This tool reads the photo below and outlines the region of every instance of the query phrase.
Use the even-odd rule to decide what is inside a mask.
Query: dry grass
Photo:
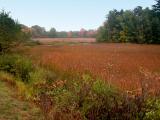
[[[37,60],[46,65],[53,66],[54,68],[55,64],[60,69],[69,71],[72,70],[79,72],[83,72],[88,71],[90,72],[97,77],[99,77],[116,86],[126,90],[137,90],[142,87],[141,86],[141,81],[143,76],[140,71],[140,68],[146,69],[156,76],[156,86],[160,85],[160,46],[156,45],[147,45],[127,44],[88,44],[90,45],[62,46],[36,46],[32,48],[31,49],[28,53],[36,58],[38,58]],[[155,79],[151,79],[150,80],[153,84]]]
[[[96,42],[96,39],[94,38],[36,38],[33,40],[38,41],[43,44],[46,44],[56,42],[71,42],[78,43],[76,42],[80,43],[78,42],[87,43],[92,43]]]

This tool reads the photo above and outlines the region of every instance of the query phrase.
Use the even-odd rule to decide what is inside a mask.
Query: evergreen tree
[[[0,12],[0,52],[6,51],[8,49],[15,43],[13,42],[17,42],[19,40],[19,36],[21,32],[21,26],[9,16],[9,13],[6,13],[4,10]]]

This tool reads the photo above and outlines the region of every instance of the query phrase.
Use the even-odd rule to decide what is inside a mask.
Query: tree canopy
[[[146,8],[144,9],[140,6],[136,7],[134,10],[119,10],[121,11],[114,10],[110,11],[104,24],[104,25],[99,28],[97,36],[97,40],[100,42],[123,42],[142,43],[154,43],[159,44],[160,42],[160,0],[157,0],[157,4],[155,6],[154,4],[152,9]]]
[[[21,28],[17,21],[13,20],[9,15],[9,13],[8,13],[3,10],[0,13],[0,52],[1,52],[7,49],[15,42],[19,40],[20,40],[19,37],[19,36],[21,33]]]

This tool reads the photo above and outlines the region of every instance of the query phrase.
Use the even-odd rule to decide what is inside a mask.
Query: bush
[[[37,91],[41,91],[36,95],[38,100],[39,104],[43,110],[46,110],[46,98],[49,98],[47,99],[48,103],[49,101],[51,102],[51,106],[47,106],[54,115],[58,112],[59,114],[63,113],[63,117],[65,118],[69,115],[71,120],[75,114],[76,115],[80,116],[76,118],[92,119],[91,118],[91,117],[95,119],[104,119],[108,117],[107,115],[113,113],[111,111],[117,104],[119,100],[120,102],[118,91],[111,86],[100,80],[94,80],[90,75],[86,74],[82,75],[81,77],[79,76],[72,77],[68,74],[64,73],[60,78],[55,78],[57,79],[51,82],[48,83],[46,80],[46,84],[42,84],[39,86]],[[61,79],[61,77],[64,78],[64,76],[67,76],[65,80]],[[44,96],[45,94],[45,97],[41,97]],[[47,112],[49,111],[44,111]]]
[[[30,60],[25,57],[24,57],[17,55],[4,55],[0,56],[0,70],[8,72],[16,76],[22,80],[24,82],[29,82],[30,74],[31,71],[32,73],[33,69],[33,68],[31,60]]]
[[[0,56],[0,70],[8,72],[14,74],[16,73],[15,64],[16,58],[17,60],[16,56],[5,55],[1,55],[3,56]]]
[[[59,119],[64,118],[73,119],[75,115],[77,117],[74,119],[95,119],[93,120],[102,119],[117,119],[121,120],[126,119],[148,119],[156,115],[158,119],[157,113],[158,115],[159,113],[159,107],[155,106],[159,103],[152,102],[148,103],[148,99],[144,99],[143,95],[132,96],[117,89],[112,86],[107,84],[102,80],[98,80],[94,79],[91,75],[87,74],[82,75],[74,74],[68,74],[64,72],[62,72],[61,76],[57,77],[52,76],[48,77],[51,79],[44,79],[47,81],[43,84],[39,84],[41,85],[36,86],[38,92],[36,95],[36,99],[35,99],[41,107],[47,117],[50,117],[50,119]],[[52,73],[56,74],[56,72]]]
[[[33,70],[33,65],[31,61],[32,60],[26,59],[28,58],[18,56],[16,61],[15,62],[16,75],[20,78],[21,78],[23,82],[27,82],[28,83],[30,79],[30,72],[34,71]]]

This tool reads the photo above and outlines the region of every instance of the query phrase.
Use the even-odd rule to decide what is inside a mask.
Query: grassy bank
[[[0,72],[0,120],[32,120],[42,120],[42,115],[39,109],[40,108],[34,107],[36,106],[32,104],[27,101],[24,101],[17,99],[16,93],[17,94],[16,90],[14,88],[8,87],[9,86],[6,83],[7,80],[7,83],[14,77],[9,74],[4,72]]]

